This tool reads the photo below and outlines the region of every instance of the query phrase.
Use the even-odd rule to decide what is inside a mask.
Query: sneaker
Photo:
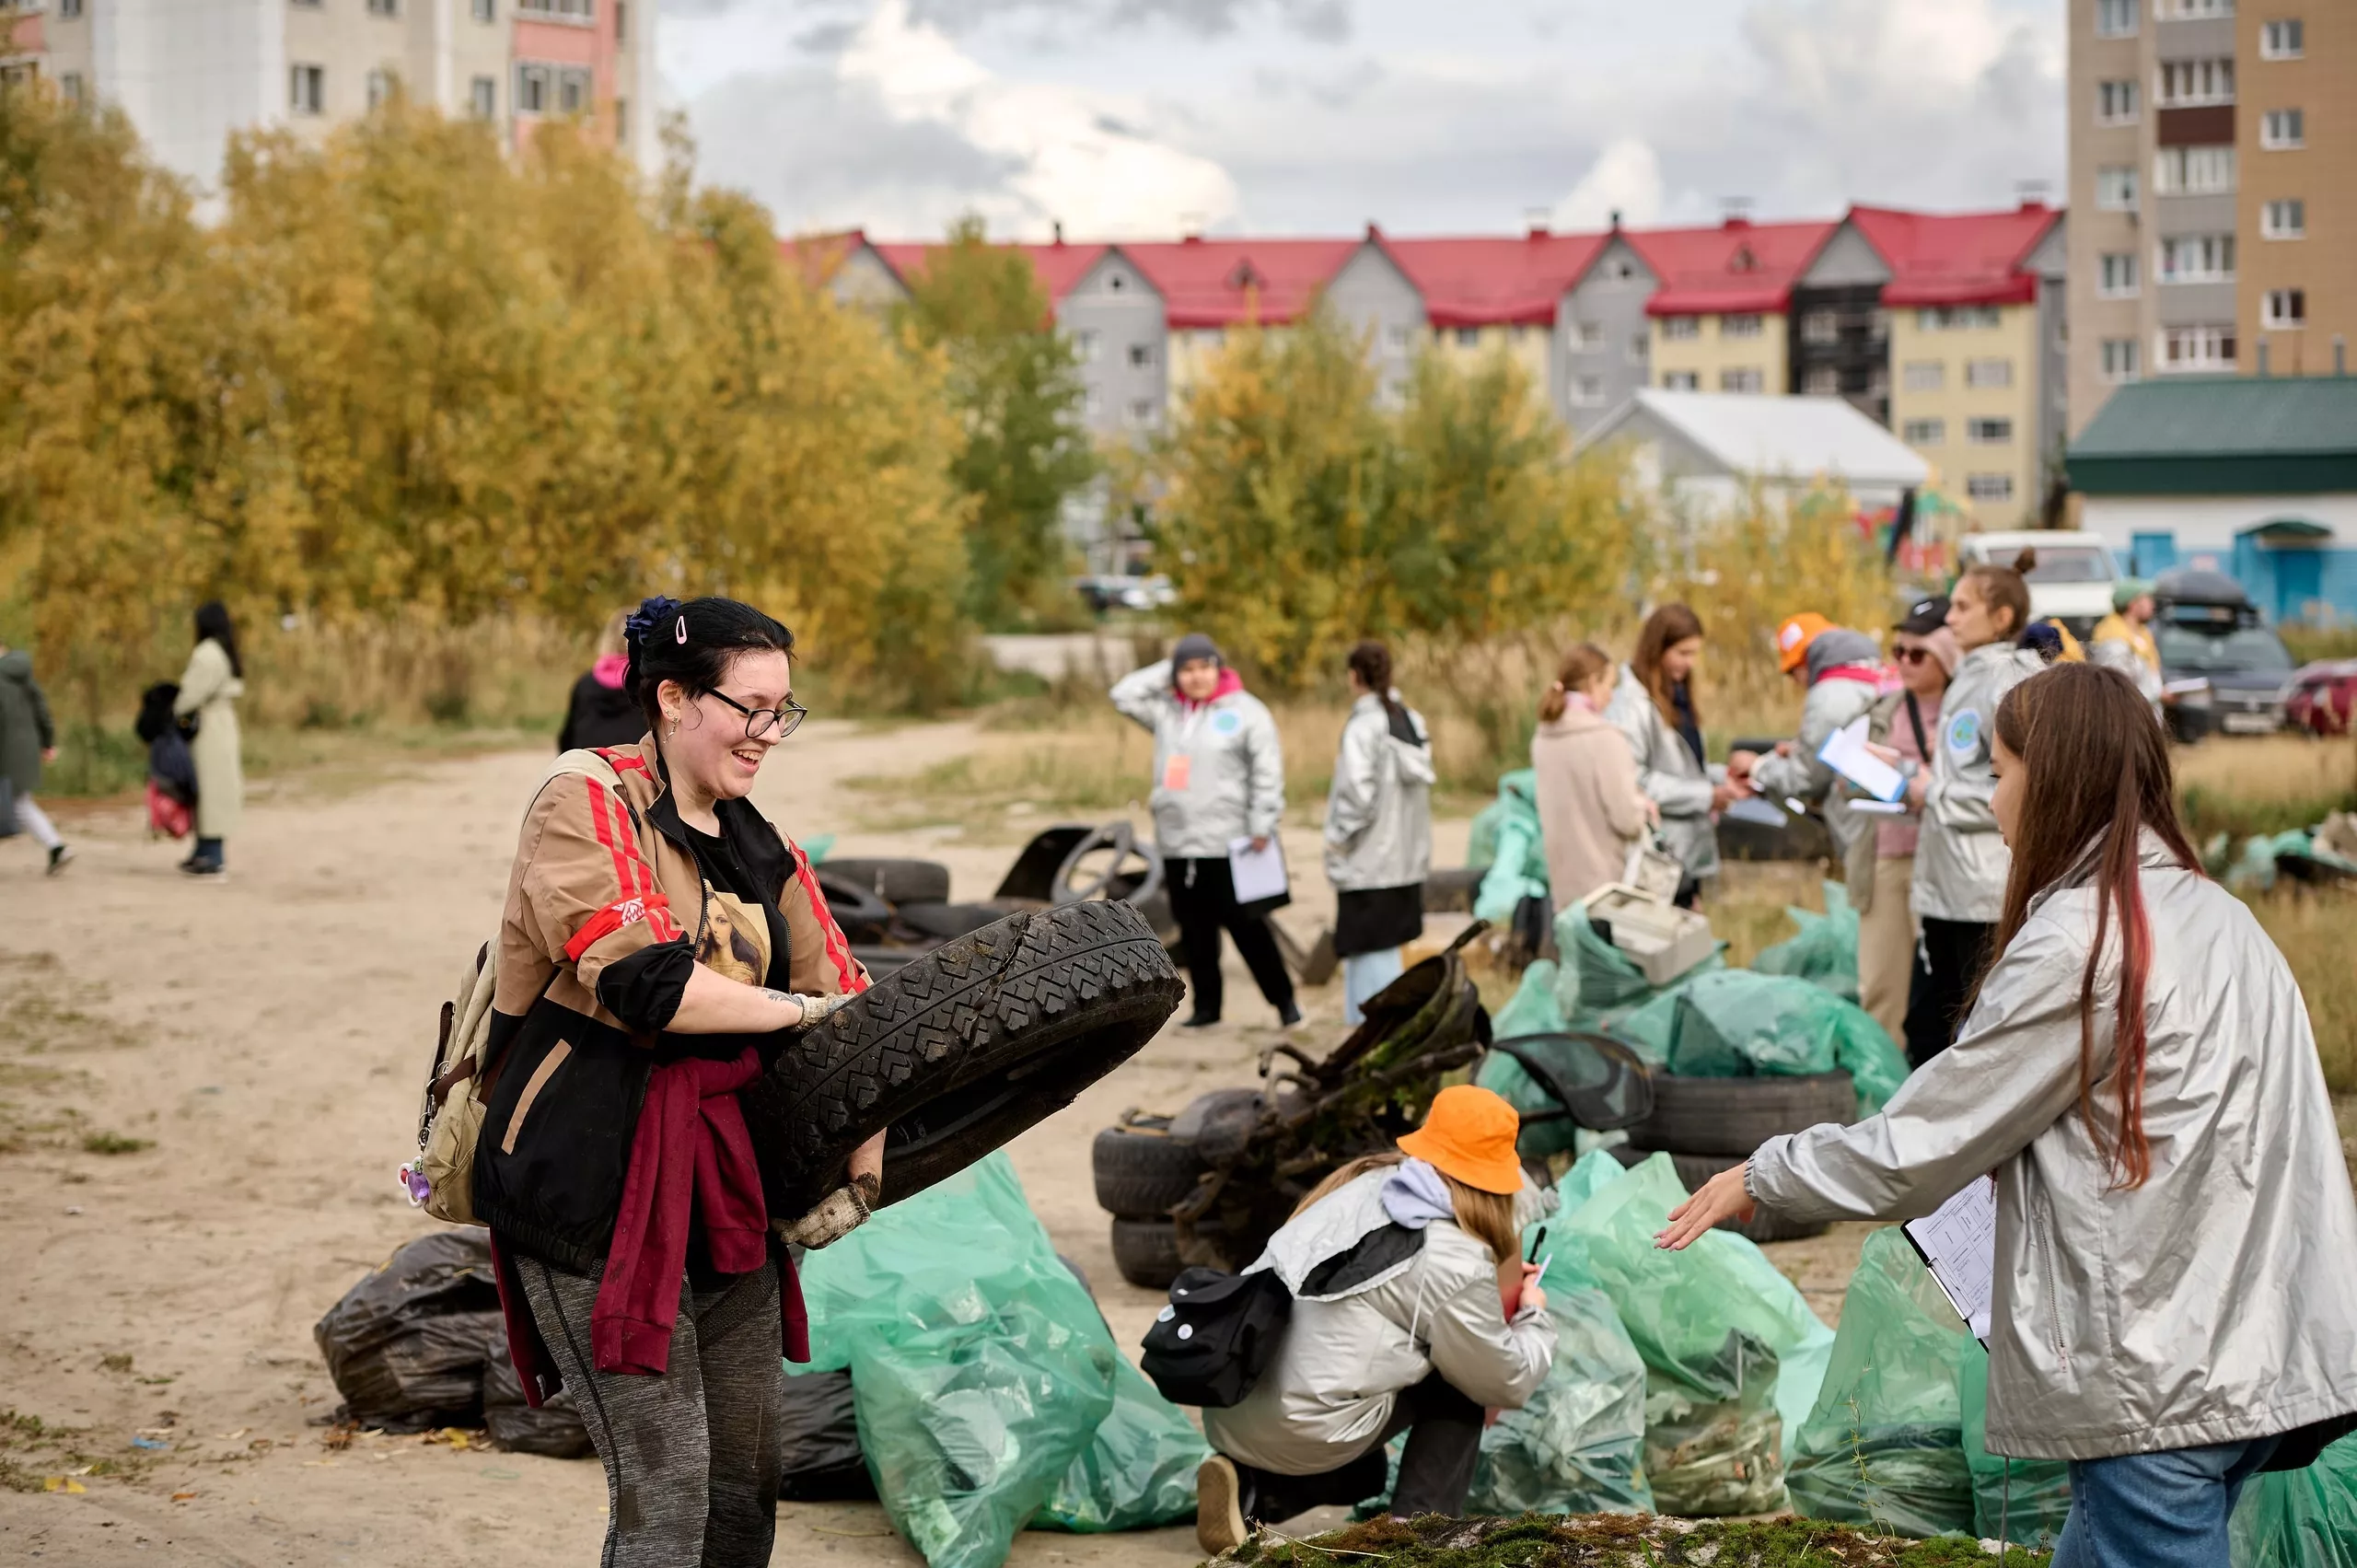
[[[1249,1538],[1243,1513],[1241,1481],[1234,1463],[1224,1456],[1214,1453],[1199,1466],[1197,1531],[1199,1547],[1211,1557],[1233,1551]]]
[[[60,872],[64,866],[74,859],[75,853],[70,845],[61,843],[48,851],[47,874],[53,876]]]
[[[1214,1027],[1220,1023],[1220,1017],[1216,1015],[1208,1016],[1199,1013],[1185,1019],[1178,1027],[1183,1029],[1199,1030]]]
[[[1279,1008],[1280,1028],[1290,1028],[1299,1025],[1303,1019],[1303,1016],[1295,1004],[1289,1002]]]
[[[225,869],[223,863],[194,859],[181,864],[180,870],[185,874],[196,877],[218,877],[224,875]]]

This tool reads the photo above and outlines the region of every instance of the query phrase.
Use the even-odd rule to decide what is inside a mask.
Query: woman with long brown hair
[[[1922,1217],[1986,1173],[1997,1182],[1988,1442],[1993,1453],[2070,1462],[2073,1509],[2054,1559],[2058,1568],[2121,1564],[2226,1568],[2226,1521],[2243,1482],[2262,1470],[2301,1468],[2357,1423],[2357,1216],[2307,1013],[2290,970],[2246,905],[2203,877],[2176,814],[2166,744],[2142,695],[2115,670],[2061,664],[2014,687],[1994,712],[1995,819],[2012,854],[1991,965],[1955,1044],[1915,1073],[1875,1118],[1775,1138],[1675,1211],[1659,1244],[1680,1249],[1721,1219],[1750,1216],[1756,1203],[1794,1221]]]
[[[1663,842],[1683,865],[1687,876],[1678,901],[1690,906],[1701,883],[1716,877],[1719,867],[1714,817],[1740,793],[1733,784],[1713,782],[1709,772],[1695,687],[1695,673],[1704,643],[1704,629],[1696,613],[1683,603],[1667,603],[1655,608],[1643,621],[1631,661],[1622,667],[1605,717],[1627,736],[1637,764],[1640,789],[1658,808]]]
[[[1637,769],[1627,736],[1602,716],[1615,681],[1615,667],[1608,655],[1593,644],[1581,643],[1565,654],[1556,679],[1541,701],[1530,753],[1551,900],[1558,912],[1590,896],[1600,885],[1622,880],[1630,849],[1642,839],[1659,808],[1640,790]]]

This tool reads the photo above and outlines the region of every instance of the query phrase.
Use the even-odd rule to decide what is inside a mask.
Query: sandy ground
[[[546,758],[510,753],[408,767],[362,788],[298,780],[258,789],[223,881],[191,882],[128,810],[66,819],[81,857],[63,877],[42,878],[25,840],[0,845],[0,1405],[15,1423],[0,1461],[0,1561],[261,1565],[442,1561],[528,1568],[594,1562],[605,1523],[598,1466],[391,1437],[324,1447],[322,1419],[338,1402],[310,1339],[312,1323],[362,1274],[427,1225],[396,1192],[438,1008],[465,958],[495,923],[517,816]],[[1274,1021],[1231,956],[1229,1024],[1201,1037],[1170,1032],[1012,1149],[1015,1164],[1059,1249],[1083,1265],[1120,1342],[1132,1347],[1161,1298],[1120,1281],[1089,1184],[1089,1139],[1129,1105],[1175,1109],[1201,1089],[1246,1081]],[[952,865],[958,897],[986,897],[1011,858],[1014,842],[970,842],[958,831],[864,834],[847,778],[912,770],[973,745],[971,728],[949,724],[882,733],[814,723],[772,764],[758,798],[796,837],[838,831],[837,853],[923,854]],[[872,1504],[782,1507],[776,1562],[917,1564]],[[1109,1539],[1029,1532],[1016,1542],[1016,1564],[1189,1562],[1200,1557],[1186,1528]],[[1864,1227],[1842,1227],[1824,1241],[1771,1249],[1831,1321]],[[1302,926],[1330,907],[1311,831],[1288,832]],[[1338,1038],[1339,987],[1305,994],[1312,1044]],[[1441,861],[1462,852],[1462,823],[1441,828]]]

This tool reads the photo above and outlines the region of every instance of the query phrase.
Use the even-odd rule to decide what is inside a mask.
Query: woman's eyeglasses
[[[780,740],[794,733],[809,710],[789,698],[778,708],[750,708],[714,690],[710,694],[744,715],[746,720],[746,739],[762,739],[774,729]]]

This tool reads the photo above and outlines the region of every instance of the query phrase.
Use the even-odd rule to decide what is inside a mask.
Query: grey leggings
[[[712,1293],[692,1291],[685,1281],[664,1376],[608,1374],[589,1370],[591,1318],[599,1280],[555,1271],[532,1259],[517,1258],[515,1266],[536,1322],[604,1465],[609,1490],[609,1523],[602,1568],[763,1568],[771,1560],[782,1455],[783,1378],[778,1280],[773,1262]]]

